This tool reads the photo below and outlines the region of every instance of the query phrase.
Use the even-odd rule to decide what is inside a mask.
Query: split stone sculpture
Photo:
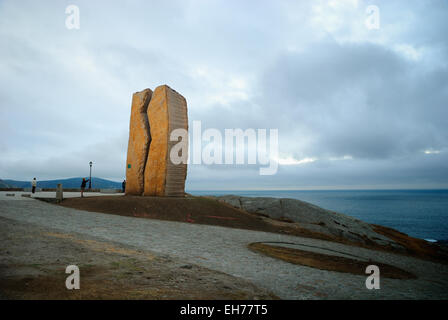
[[[174,129],[181,129],[188,130],[187,104],[185,98],[177,92],[166,85],[162,85],[156,88],[153,93],[149,88],[134,94],[132,102],[129,139],[128,146],[126,177],[126,194],[153,196],[184,196],[185,182],[187,170],[187,163],[176,164],[171,161],[170,156],[171,148],[179,141],[171,141],[170,136]]]

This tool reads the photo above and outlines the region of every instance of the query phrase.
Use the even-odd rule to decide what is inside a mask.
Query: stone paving
[[[32,199],[19,197],[26,201],[14,201],[0,194],[0,216],[18,221],[56,229],[61,232],[81,234],[136,247],[146,251],[178,259],[249,280],[256,285],[271,291],[282,299],[448,299],[448,266],[429,262],[404,256],[381,252],[320,240],[262,232],[226,228],[222,227],[156,220],[88,212],[58,206]],[[292,264],[255,253],[247,249],[248,244],[254,242],[270,242],[272,241],[296,243],[302,249],[316,252],[337,254],[343,256],[354,256],[394,265],[417,275],[418,279],[400,280],[381,278],[381,290],[368,290],[365,286],[366,276],[353,275],[344,273],[326,271]]]
[[[33,200],[32,198],[56,198],[56,192],[47,191],[41,192],[35,192],[33,195],[31,192],[17,191],[0,191],[0,200]],[[103,192],[105,193],[95,192],[84,192],[84,197],[107,196],[123,196],[125,193],[109,193]],[[75,198],[80,197],[81,193],[79,192],[63,192],[63,198]]]

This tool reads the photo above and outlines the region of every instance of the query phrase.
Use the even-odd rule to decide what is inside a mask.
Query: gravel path
[[[127,245],[110,241],[106,241],[83,234],[73,233],[67,234],[54,229],[0,217],[0,300],[18,299],[22,300],[73,299],[101,300],[106,299],[131,299],[142,300],[175,299],[196,300],[203,299],[232,300],[236,299],[248,300],[271,299],[276,298],[271,293],[243,279],[196,265],[188,264],[181,260],[152,253]],[[81,290],[67,290],[64,284],[67,276],[65,270],[68,265],[78,265],[81,273]]]
[[[412,258],[319,240],[261,232],[202,225],[136,218],[88,212],[58,206],[31,199],[27,201],[0,200],[0,216],[19,221],[57,229],[67,233],[78,233],[137,247],[143,250],[181,259],[185,261],[249,280],[258,286],[268,289],[281,298],[288,299],[448,299],[448,270],[447,266]],[[267,242],[276,241],[297,243],[310,251],[320,252],[328,250],[342,252],[341,255],[350,255],[394,265],[417,275],[419,279],[411,280],[398,280],[381,278],[381,290],[368,290],[365,286],[366,277],[357,275],[326,271],[295,265],[252,252],[246,248],[249,243],[259,241]]]
[[[35,200],[32,198],[50,198],[54,199],[56,196],[56,192],[49,191],[41,192],[35,192],[33,195],[31,192],[17,191],[0,191],[0,200]],[[84,192],[84,197],[112,196],[123,196],[125,193],[109,193],[103,192],[105,193],[95,192]],[[63,191],[63,198],[79,198],[81,194],[80,192],[71,192]]]

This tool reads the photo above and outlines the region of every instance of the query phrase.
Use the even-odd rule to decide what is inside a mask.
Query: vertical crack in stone
[[[147,141],[148,145],[145,149],[146,152],[144,152],[143,161],[143,168],[140,174],[139,178],[143,183],[142,189],[140,193],[140,195],[142,195],[144,191],[144,174],[146,167],[147,159],[150,148],[152,138],[151,137],[151,128],[149,124],[149,120],[148,118],[147,111],[152,95],[152,90],[151,93],[145,96],[144,108],[142,109],[143,113],[142,115],[144,118],[144,123],[146,123],[148,135],[148,137]]]

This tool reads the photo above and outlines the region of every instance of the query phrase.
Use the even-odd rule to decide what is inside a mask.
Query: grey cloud
[[[349,154],[355,157],[368,158],[384,158],[398,153],[417,152],[430,147],[438,148],[446,146],[448,141],[446,131],[448,115],[445,103],[448,99],[445,81],[440,81],[447,76],[447,69],[432,71],[420,70],[418,65],[407,61],[396,53],[379,45],[369,44],[343,45],[332,42],[322,45],[318,45],[308,48],[305,52],[285,55],[265,74],[262,86],[266,101],[272,105],[276,101],[283,101],[282,106],[273,110],[265,107],[274,120],[276,112],[287,113],[291,124],[295,122],[305,124],[316,139],[308,151],[314,156],[327,155],[341,156]]]
[[[190,121],[201,120],[204,128],[279,128],[281,154],[299,159],[311,157],[318,161],[301,165],[281,166],[276,176],[259,176],[257,166],[190,166],[187,184],[189,188],[286,188],[319,186],[338,187],[350,185],[447,186],[448,118],[448,64],[446,2],[377,1],[381,11],[381,29],[370,33],[362,25],[365,3],[360,0],[358,8],[337,12],[347,23],[333,33],[313,22],[313,4],[306,2],[243,1],[239,2],[217,1],[122,2],[98,1],[77,1],[81,11],[81,29],[73,32],[65,29],[65,7],[70,2],[2,1],[0,6],[0,124],[8,137],[0,141],[0,178],[27,179],[39,172],[42,179],[84,175],[89,160],[94,160],[97,175],[119,180],[123,177],[131,96],[133,92],[166,83],[187,97]],[[414,61],[396,48],[405,45],[422,54]],[[235,88],[228,84],[236,79],[244,79],[242,88]],[[353,160],[329,160],[351,154]],[[439,150],[440,154],[423,154],[425,149]],[[354,16],[361,22],[351,21]]]

